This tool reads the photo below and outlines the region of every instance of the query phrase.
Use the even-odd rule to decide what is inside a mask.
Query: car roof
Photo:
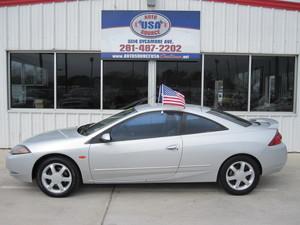
[[[177,106],[169,105],[164,105],[160,103],[155,103],[153,104],[146,104],[138,105],[134,107],[136,111],[141,112],[151,111],[156,110],[173,110],[185,112],[206,112],[212,109],[208,107],[199,106],[201,105],[187,104],[186,103],[185,108]]]

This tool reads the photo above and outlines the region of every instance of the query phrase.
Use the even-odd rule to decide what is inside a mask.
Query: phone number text
[[[121,44],[120,47],[120,52],[169,52],[180,53],[181,51],[182,46],[180,45],[162,45],[164,44],[159,45],[147,44],[143,45],[125,44]]]

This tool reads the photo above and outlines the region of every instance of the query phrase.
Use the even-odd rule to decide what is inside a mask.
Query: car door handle
[[[178,150],[178,146],[176,145],[171,145],[166,148],[168,150]]]

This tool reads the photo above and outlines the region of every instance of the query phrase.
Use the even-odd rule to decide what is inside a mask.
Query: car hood
[[[28,145],[26,144],[31,144],[45,142],[55,141],[72,138],[81,137],[81,136],[77,131],[77,127],[72,127],[74,128],[61,129],[48,132],[37,135],[30,138],[24,141],[23,144]]]

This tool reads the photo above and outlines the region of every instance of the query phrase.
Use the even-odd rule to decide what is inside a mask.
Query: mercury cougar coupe
[[[229,194],[240,195],[249,193],[257,186],[260,176],[279,171],[285,165],[287,158],[287,150],[278,131],[278,124],[275,120],[263,118],[248,121],[228,113],[209,108],[192,105],[187,105],[186,108],[157,104],[155,105],[142,105],[131,108],[96,123],[84,125],[76,128],[62,129],[41,134],[31,138],[16,146],[11,150],[6,159],[6,165],[11,175],[25,182],[31,182],[35,180],[42,191],[51,197],[63,197],[68,195],[78,188],[81,183],[165,183],[188,182],[218,182]]]

